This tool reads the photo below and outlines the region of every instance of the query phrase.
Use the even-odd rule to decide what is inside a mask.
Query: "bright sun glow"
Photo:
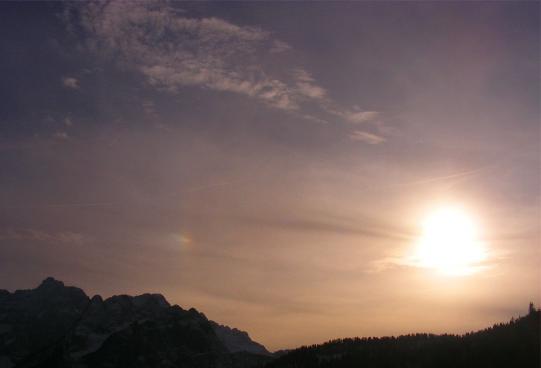
[[[434,269],[444,274],[454,276],[471,274],[479,270],[481,264],[486,258],[484,247],[478,238],[477,227],[467,213],[457,208],[448,207],[440,209],[430,214],[423,223],[423,232],[416,248],[415,261],[418,266]]]

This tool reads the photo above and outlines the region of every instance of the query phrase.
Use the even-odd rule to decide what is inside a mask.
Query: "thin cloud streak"
[[[364,223],[367,225],[352,225],[323,219],[305,218],[285,218],[281,217],[272,218],[252,217],[243,217],[239,220],[246,224],[259,226],[265,226],[277,229],[296,231],[300,233],[314,232],[331,233],[346,235],[353,235],[365,237],[398,241],[410,240],[416,235],[405,229],[399,229],[382,221],[378,221],[365,219],[351,219],[351,221],[355,220],[356,223]]]
[[[18,205],[8,205],[0,206],[0,208],[9,209],[22,209],[29,208],[27,209],[38,208],[68,208],[101,207],[124,206],[133,206],[133,203],[129,202],[118,202],[89,202],[67,203],[38,204]],[[190,193],[202,191],[215,188],[239,184],[249,182],[247,181],[234,181],[230,182],[225,182],[213,184],[198,186],[190,188],[166,195],[161,196],[153,201],[156,203],[165,198],[181,195],[184,193]]]
[[[69,244],[80,244],[88,240],[86,236],[82,234],[69,231],[57,232],[49,232],[33,229],[8,229],[0,232],[0,240],[19,241],[27,240],[31,241],[48,242],[59,242]]]
[[[412,186],[435,182],[444,181],[451,179],[460,179],[474,176],[479,174],[490,169],[500,166],[499,164],[492,164],[479,167],[475,169],[457,172],[452,174],[442,176],[438,176],[424,179],[407,182],[403,182],[389,185],[386,187]]]
[[[355,141],[358,141],[366,143],[372,145],[377,145],[385,142],[387,140],[383,137],[372,133],[357,130],[350,134],[350,138]]]

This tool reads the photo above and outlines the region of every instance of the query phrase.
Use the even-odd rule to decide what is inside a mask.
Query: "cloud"
[[[62,131],[58,131],[53,134],[53,138],[55,139],[62,140],[68,140],[69,138],[67,132]]]
[[[377,273],[387,271],[398,267],[402,267],[407,266],[402,258],[395,256],[382,257],[384,258],[374,260],[370,262],[368,267],[365,270],[366,273]]]
[[[380,116],[380,112],[374,111],[363,111],[357,105],[352,109],[347,109],[340,107],[328,96],[328,92],[322,87],[318,85],[316,81],[309,72],[303,69],[297,69],[292,72],[296,86],[296,92],[301,96],[311,101],[317,102],[322,110],[329,114],[340,117],[347,122],[357,124],[366,123],[370,122],[375,124],[378,130],[383,134],[387,128],[383,122],[374,120]],[[310,116],[312,120],[316,119],[320,120],[321,119]]]
[[[331,114],[342,117],[346,121],[350,123],[357,124],[365,123],[374,121],[375,119],[379,117],[381,113],[376,111],[365,111],[356,106],[352,109],[342,109],[329,105],[326,110]]]
[[[344,112],[343,115],[347,121],[351,122],[352,123],[362,123],[366,122],[371,121],[378,117],[380,113],[375,111],[352,111],[348,112]]]
[[[294,75],[296,82],[296,88],[298,93],[303,96],[311,99],[318,100],[323,100],[326,98],[327,94],[326,90],[318,85],[316,83],[315,79],[306,71],[302,69],[294,70]]]
[[[387,140],[382,136],[381,136],[371,133],[363,131],[357,130],[353,132],[352,132],[349,137],[353,140],[362,142],[373,145],[377,145],[378,144],[383,143]]]
[[[161,90],[175,93],[181,88],[192,86],[215,91],[228,92],[250,97],[274,108],[293,113],[300,117],[319,122],[327,121],[327,116],[316,116],[303,110],[305,104],[315,105],[325,115],[329,114],[351,123],[365,123],[379,117],[380,113],[373,111],[363,111],[358,108],[349,109],[340,106],[331,99],[327,90],[319,84],[309,72],[297,66],[286,65],[283,69],[287,72],[278,76],[267,67],[269,55],[282,53],[293,48],[289,44],[273,37],[272,33],[258,27],[238,25],[215,17],[191,17],[177,7],[178,3],[155,1],[141,1],[137,2],[117,1],[102,2],[90,1],[89,2],[68,4],[65,13],[69,28],[73,31],[77,26],[85,37],[85,44],[88,49],[114,59],[122,66],[137,71],[143,75],[149,85]],[[273,58],[273,62],[279,63],[279,59]],[[378,140],[372,137],[371,142]]]
[[[269,51],[272,53],[280,53],[288,51],[292,49],[292,47],[288,44],[285,42],[279,40],[275,40],[274,39],[273,44]]]
[[[102,50],[118,58],[122,64],[137,70],[145,76],[149,84],[161,89],[173,92],[184,86],[198,86],[212,90],[230,92],[246,95],[260,100],[268,105],[285,110],[294,110],[298,108],[295,98],[286,83],[268,75],[257,61],[258,55],[272,47],[284,49],[284,44],[271,39],[269,33],[257,27],[239,26],[218,18],[190,18],[164,2],[111,2],[106,3],[98,2],[90,2],[74,5],[79,15],[80,25],[88,36],[88,46],[95,50]]]
[[[80,88],[78,79],[73,77],[63,77],[62,80],[63,86],[69,89],[78,89]]]
[[[485,260],[470,264],[458,266],[454,269],[447,270],[439,269],[436,267],[426,265],[421,261],[410,255],[404,255],[402,256],[392,256],[386,257],[372,261],[366,271],[368,273],[377,273],[399,268],[403,268],[430,269],[434,271],[438,271],[448,275],[449,276],[465,276],[493,269],[497,266],[497,259]]]
[[[88,240],[87,237],[82,234],[68,231],[58,232],[45,232],[40,230],[30,229],[10,229],[0,232],[0,240],[24,241],[22,240],[31,241],[58,243],[81,244]]]
[[[310,232],[325,233],[331,233],[343,235],[355,235],[361,237],[368,237],[376,239],[403,241],[409,241],[414,235],[408,229],[400,227],[394,226],[388,222],[369,218],[362,218],[356,217],[354,222],[343,217],[337,218],[332,215],[314,217],[312,214],[306,215],[299,215],[291,216],[283,216],[279,218],[260,216],[240,217],[239,220],[247,224],[253,225],[257,227],[269,227],[277,230],[296,231],[304,233]]]

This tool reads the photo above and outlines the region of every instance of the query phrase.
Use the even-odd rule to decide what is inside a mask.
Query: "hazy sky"
[[[125,293],[159,292],[182,307],[196,307],[213,320],[246,330],[271,350],[319,342],[338,337],[396,334],[419,331],[458,332],[481,328],[525,313],[529,300],[540,302],[540,220],[539,2],[486,2],[188,3],[184,2],[48,3],[0,2],[0,289],[31,288],[49,275],[103,296]],[[422,218],[433,209],[460,204],[475,221],[488,255],[477,273],[459,277],[445,276],[406,261],[420,235]]]

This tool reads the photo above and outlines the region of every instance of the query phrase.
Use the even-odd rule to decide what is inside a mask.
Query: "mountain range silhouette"
[[[68,286],[53,278],[47,278],[35,289],[10,292],[0,289],[0,368],[44,368],[49,367],[72,368],[100,367],[139,368],[169,367],[206,368],[238,368],[371,367],[540,367],[540,312],[531,305],[528,315],[481,331],[460,336],[448,335],[419,334],[396,337],[340,339],[321,344],[272,354],[263,345],[253,341],[246,332],[208,320],[206,316],[193,308],[186,310],[176,305],[171,305],[161,294],[145,294],[137,296],[119,295],[104,299],[97,295],[90,298],[79,288]]]

